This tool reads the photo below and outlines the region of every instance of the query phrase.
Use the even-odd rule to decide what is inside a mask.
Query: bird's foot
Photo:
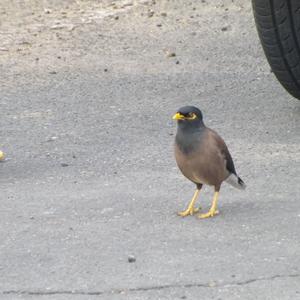
[[[218,210],[211,209],[207,212],[208,213],[200,214],[197,216],[202,219],[207,218],[213,217],[214,216],[220,213],[219,212]]]
[[[198,211],[202,208],[201,207],[197,208],[192,207],[188,207],[185,211],[178,212],[178,215],[184,217],[188,216],[189,215],[193,215],[198,212],[200,212]]]

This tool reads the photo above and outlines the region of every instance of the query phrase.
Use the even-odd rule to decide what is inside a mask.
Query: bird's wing
[[[211,134],[213,135],[216,142],[219,150],[224,158],[226,162],[226,168],[229,172],[234,174],[237,175],[236,172],[234,164],[230,153],[223,139],[214,131],[210,129]]]
[[[237,175],[236,172],[234,164],[230,153],[225,143],[224,144],[226,148],[223,149],[223,154],[226,161],[226,168],[229,172],[234,174]]]

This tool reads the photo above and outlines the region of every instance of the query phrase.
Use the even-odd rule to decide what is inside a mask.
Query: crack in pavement
[[[38,296],[55,295],[80,295],[95,296],[111,294],[117,294],[133,292],[143,292],[168,289],[173,288],[191,288],[196,287],[209,288],[213,288],[235,286],[240,286],[262,281],[269,281],[280,278],[295,278],[300,277],[300,274],[292,274],[288,275],[275,275],[268,277],[264,277],[254,278],[242,281],[229,282],[221,284],[217,284],[216,282],[202,283],[173,284],[160,285],[154,286],[142,287],[123,289],[113,289],[105,291],[91,291],[69,290],[52,290],[46,291],[40,290],[11,290],[1,291],[0,294],[5,295],[13,294],[16,295],[34,295]]]

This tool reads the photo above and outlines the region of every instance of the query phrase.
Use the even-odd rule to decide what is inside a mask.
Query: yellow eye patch
[[[194,113],[189,113],[189,114],[186,118],[186,119],[191,120],[193,120],[197,118],[197,115]]]

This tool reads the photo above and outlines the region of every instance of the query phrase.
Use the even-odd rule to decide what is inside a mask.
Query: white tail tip
[[[234,174],[231,174],[225,181],[229,184],[241,190],[244,190],[246,187],[246,185],[241,178],[240,178]]]

